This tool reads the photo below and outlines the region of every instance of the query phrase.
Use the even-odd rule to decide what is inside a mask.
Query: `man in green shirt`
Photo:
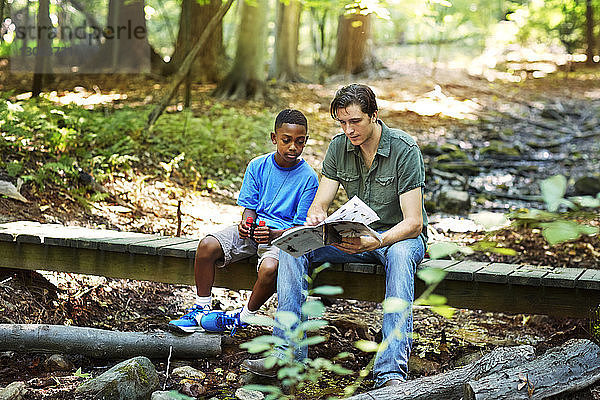
[[[278,311],[290,311],[301,317],[301,307],[306,298],[307,282],[304,278],[310,268],[326,262],[339,263],[357,262],[383,264],[386,272],[386,298],[400,298],[407,303],[407,313],[385,313],[383,319],[383,338],[388,344],[377,355],[373,370],[376,387],[396,385],[407,379],[412,330],[412,302],[414,298],[414,274],[425,253],[427,216],[423,204],[423,190],[425,182],[424,162],[415,140],[403,131],[389,128],[379,119],[375,94],[367,85],[352,84],[339,89],[330,106],[331,117],[340,123],[343,133],[332,138],[323,163],[322,176],[316,196],[308,212],[306,225],[316,225],[326,218],[328,209],[341,183],[349,198],[356,195],[374,210],[381,219],[370,226],[382,234],[383,244],[372,237],[344,238],[342,243],[318,249],[297,258],[281,251],[278,281]],[[253,373],[274,377],[277,368],[266,368],[264,359],[247,361],[243,364]],[[297,358],[302,359],[307,356],[307,347],[295,349]],[[274,335],[285,338],[284,331],[274,328]]]

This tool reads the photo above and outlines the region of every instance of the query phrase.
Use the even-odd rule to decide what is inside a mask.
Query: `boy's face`
[[[307,141],[308,137],[305,127],[302,125],[283,123],[281,127],[277,128],[276,132],[271,134],[272,143],[277,146],[277,151],[275,154],[275,160],[279,166],[286,168],[296,165]]]

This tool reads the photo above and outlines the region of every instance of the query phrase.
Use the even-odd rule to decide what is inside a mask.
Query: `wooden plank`
[[[11,233],[0,232],[0,241],[13,242],[15,239],[14,235],[10,234]]]
[[[375,274],[377,270],[376,265],[377,264],[357,263],[346,263],[344,264],[343,265],[343,271],[350,272],[354,272],[366,274]]]
[[[128,251],[131,253],[138,254],[157,255],[159,250],[163,247],[171,245],[175,245],[192,242],[197,246],[197,240],[195,239],[174,237],[162,237],[147,241],[137,243],[133,243],[128,246]]]
[[[576,288],[589,289],[600,290],[600,270],[592,269],[587,269],[582,275],[577,278],[575,285]]]
[[[143,235],[145,236],[130,237],[114,238],[98,241],[98,249],[106,251],[117,252],[123,253],[128,252],[129,246],[133,244],[137,244],[156,239],[161,237],[158,235]]]
[[[451,266],[459,263],[461,261],[457,260],[445,260],[439,259],[431,260],[432,259],[425,261],[420,264],[420,268],[437,268],[444,269]]]
[[[513,284],[522,285],[537,286],[541,286],[541,278],[549,273],[549,269],[547,268],[539,267],[527,265],[522,265],[512,271],[508,276],[508,283]]]
[[[468,281],[474,281],[474,273],[484,268],[488,263],[479,262],[471,261],[462,261],[458,263],[450,265],[444,268],[444,269],[448,274],[445,279]]]
[[[18,234],[16,237],[16,241],[19,243],[24,243],[41,244],[42,240],[39,236],[30,234]]]
[[[496,263],[490,263],[490,264],[479,270],[474,273],[474,280],[479,282],[498,283],[504,284],[508,283],[508,275],[515,270],[519,266],[514,264]]]
[[[542,282],[540,283],[544,286],[559,287],[574,288],[576,281],[585,271],[585,269],[579,268],[555,268],[546,275],[542,277]]]
[[[198,246],[200,239],[196,239],[196,240],[189,242],[173,245],[169,245],[162,247],[158,250],[158,254],[160,255],[176,257],[185,258],[189,258],[194,259],[196,250]]]

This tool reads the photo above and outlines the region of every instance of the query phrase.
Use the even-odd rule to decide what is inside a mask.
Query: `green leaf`
[[[567,184],[567,179],[562,175],[555,175],[540,182],[540,186],[542,197],[547,207],[548,211],[555,212],[558,208],[566,192]]]
[[[429,286],[440,282],[444,279],[447,274],[447,272],[439,268],[427,268],[427,267],[417,271],[417,276],[422,280]]]
[[[291,329],[292,326],[299,322],[299,318],[298,317],[295,313],[288,311],[278,311],[276,314],[276,321],[288,329]]]
[[[498,247],[493,247],[495,248],[490,249],[490,251],[495,253],[498,254],[510,256],[516,256],[518,253],[514,249]]]
[[[337,360],[342,360],[349,357],[351,353],[349,352],[342,352],[338,354],[332,359]]]
[[[437,242],[439,243],[434,243],[429,246],[427,251],[431,259],[437,259],[445,257],[460,251],[460,247],[456,243],[448,242]]]
[[[540,224],[543,227],[542,234],[549,244],[553,245],[567,241],[578,239],[581,234],[578,224],[574,222],[570,221],[555,221],[553,222]]]
[[[302,314],[308,317],[320,318],[323,314],[325,310],[325,307],[322,302],[316,300],[313,301],[309,301],[305,302],[302,306]]]
[[[410,304],[405,300],[400,298],[393,297],[389,297],[384,300],[382,304],[384,313],[394,313],[406,311]]]
[[[240,347],[241,348],[247,349],[248,352],[254,354],[263,352],[272,349],[272,345],[267,343],[263,343],[250,341],[251,342],[246,342],[241,344]]]
[[[265,393],[282,394],[281,389],[278,387],[270,385],[251,384],[247,385],[242,386],[247,390],[254,391],[259,391],[263,393]]]
[[[364,352],[377,352],[379,348],[379,344],[376,342],[364,340],[360,340],[356,342],[355,343],[355,347]]]
[[[345,368],[337,364],[332,364],[331,368],[329,369],[333,372],[339,375],[348,375],[353,374],[353,371]]]
[[[432,306],[438,306],[445,305],[447,300],[445,297],[437,294],[431,294],[425,299],[424,300],[424,304]]]
[[[315,288],[311,290],[311,294],[316,295],[320,295],[331,296],[338,295],[343,293],[343,289],[341,287],[337,286],[323,285],[325,286],[320,286]]]
[[[253,325],[268,326],[273,326],[275,325],[275,321],[271,318],[266,316],[258,315],[253,315],[248,318],[247,322]]]
[[[264,365],[266,369],[268,369],[272,368],[277,364],[279,360],[277,357],[272,356],[265,358]]]
[[[449,306],[445,305],[441,305],[437,306],[431,307],[431,310],[436,313],[448,319],[451,319],[454,314],[455,310],[455,309]]]
[[[484,211],[479,213],[468,215],[473,220],[478,224],[483,226],[486,231],[496,230],[508,224],[508,219],[504,213],[497,213],[486,211]]]
[[[286,367],[280,368],[277,374],[277,379],[281,380],[287,377],[291,377],[296,379],[297,380],[301,380],[298,378],[301,378],[301,373],[303,372],[303,368],[302,368],[298,366],[293,366],[289,367]]]
[[[580,207],[585,208],[599,208],[600,206],[600,195],[597,199],[591,196],[581,196],[579,197],[569,197],[569,200],[576,204]]]
[[[311,336],[304,339],[299,342],[298,345],[299,347],[308,346],[319,344],[324,342],[327,339],[325,337],[318,335],[314,336]]]
[[[331,263],[327,262],[314,269],[312,275],[315,276],[317,275],[324,270],[325,270],[331,267],[332,265]]]
[[[324,320],[318,319],[314,320],[311,320],[302,322],[299,326],[299,329],[305,332],[316,331],[328,325],[328,322]]]

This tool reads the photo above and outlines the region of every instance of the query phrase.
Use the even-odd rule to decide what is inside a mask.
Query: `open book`
[[[373,230],[368,225],[380,219],[372,209],[356,196],[355,196],[319,224],[314,226],[300,226],[288,230],[281,236],[271,243],[293,256],[298,257],[311,251],[324,246],[341,242],[342,237],[351,237],[370,236],[382,242],[380,234]]]

